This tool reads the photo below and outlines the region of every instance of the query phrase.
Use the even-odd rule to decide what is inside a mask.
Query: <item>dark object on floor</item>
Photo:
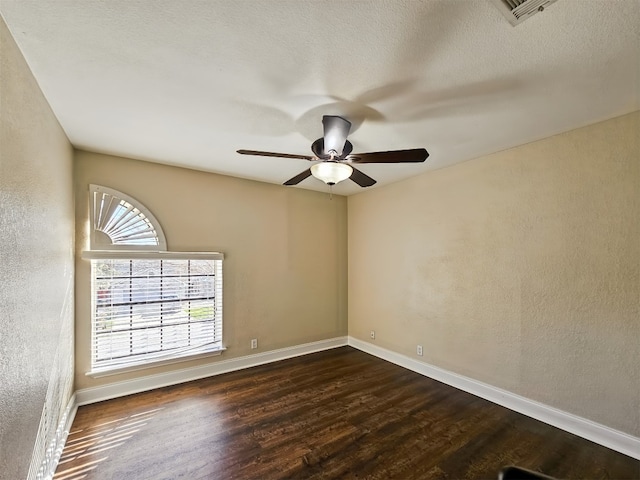
[[[502,469],[499,474],[498,480],[554,480],[553,477],[550,477],[541,473],[514,466],[509,466]]]

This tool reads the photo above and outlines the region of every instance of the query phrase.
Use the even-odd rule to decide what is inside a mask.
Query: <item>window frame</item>
[[[214,287],[213,298],[215,303],[214,336],[219,332],[219,338],[211,349],[185,354],[186,345],[173,354],[163,355],[148,354],[146,360],[143,354],[138,361],[124,362],[119,365],[100,365],[95,363],[98,292],[95,287],[96,279],[92,265],[90,276],[91,285],[90,346],[90,369],[85,375],[97,377],[144,369],[221,354],[225,349],[223,342],[223,266],[224,254],[217,252],[178,252],[168,251],[165,234],[155,216],[141,203],[128,195],[108,187],[89,184],[89,220],[90,224],[89,249],[82,252],[81,257],[86,260],[214,260]],[[157,319],[162,322],[162,309]],[[117,224],[120,228],[110,228]],[[141,241],[141,236],[146,239]]]
[[[165,355],[155,354],[144,355],[140,356],[138,361],[121,362],[121,364],[112,365],[96,363],[97,320],[96,315],[97,311],[98,293],[94,284],[96,280],[92,268],[91,279],[91,329],[90,370],[87,375],[97,377],[132,371],[212,356],[220,355],[225,349],[223,342],[223,303],[222,299],[223,285],[223,263],[224,255],[216,252],[150,252],[138,251],[134,252],[126,251],[88,251],[83,253],[83,258],[89,260],[185,260],[214,260],[214,292],[215,312],[214,327],[220,334],[218,341],[214,343],[210,349],[193,353],[186,353],[182,351]],[[155,320],[162,323],[162,316]]]

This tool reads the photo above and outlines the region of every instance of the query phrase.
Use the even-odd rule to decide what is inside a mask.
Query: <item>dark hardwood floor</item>
[[[640,461],[636,460],[349,347],[344,347],[79,408],[54,480],[101,479],[277,479],[290,478],[447,479],[478,478],[497,479],[500,468],[513,464],[560,478],[640,479]]]

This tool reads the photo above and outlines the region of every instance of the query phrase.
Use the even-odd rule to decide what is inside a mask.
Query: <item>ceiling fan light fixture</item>
[[[352,167],[344,163],[334,162],[320,162],[311,166],[311,172],[313,176],[329,185],[334,185],[342,181],[347,179],[352,175],[353,171]]]

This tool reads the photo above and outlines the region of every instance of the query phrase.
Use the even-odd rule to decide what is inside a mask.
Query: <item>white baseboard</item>
[[[510,409],[604,446],[634,458],[640,459],[640,438],[619,431],[578,416],[557,409],[498,388],[417,360],[357,339],[349,336],[347,345],[428,377]]]
[[[172,371],[109,384],[102,386],[77,390],[75,394],[77,405],[84,405],[110,399],[203,378],[230,372],[290,358],[347,345],[347,337],[338,337],[330,339],[289,347],[217,362],[205,365]]]
[[[61,418],[54,437],[50,443],[43,463],[36,477],[38,479],[51,480],[54,475],[59,462],[77,410],[76,395],[73,394],[68,402],[63,415]]]
[[[578,416],[568,413],[470,378],[421,362],[406,356],[351,337],[339,337],[217,362],[211,364],[163,373],[97,387],[78,390],[74,396],[75,401],[67,416],[64,431],[68,433],[78,405],[88,404],[225,373],[347,345],[423,375],[556,427],[634,458],[640,459],[640,438],[619,431]]]

